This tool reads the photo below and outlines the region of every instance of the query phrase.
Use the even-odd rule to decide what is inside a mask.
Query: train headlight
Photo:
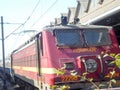
[[[65,63],[64,64],[64,68],[69,70],[74,69],[74,63],[72,62],[67,62]]]
[[[86,68],[89,73],[92,73],[96,71],[97,70],[97,66],[98,66],[96,61],[93,59],[89,59],[85,62],[86,64]]]

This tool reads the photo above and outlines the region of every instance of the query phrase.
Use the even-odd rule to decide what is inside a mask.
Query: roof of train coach
[[[113,28],[111,26],[107,26],[99,25],[85,25],[78,24],[74,25],[66,25],[52,26],[47,26],[42,29],[45,30],[49,30],[62,29],[81,29],[79,28],[84,29],[90,28],[88,29],[97,28],[109,28],[107,29]]]
[[[47,30],[47,31],[51,31],[51,32],[55,30],[65,29],[69,29],[67,30],[72,29],[94,29],[92,28],[96,29],[95,28],[99,29],[97,28],[102,29],[100,28],[105,29],[107,28],[108,30],[112,28],[113,27],[108,26],[94,25],[83,25],[77,24],[79,25],[66,25],[52,26],[47,26],[43,28],[43,31]],[[42,31],[40,32],[31,38],[21,45],[11,53],[14,53],[18,51],[23,47],[30,43],[31,42],[35,40],[35,39]]]

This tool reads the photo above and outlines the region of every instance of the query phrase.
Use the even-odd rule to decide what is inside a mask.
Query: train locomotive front
[[[115,78],[115,80],[119,82],[120,71],[119,66],[120,52],[118,44],[114,33],[111,27],[101,26],[94,26],[82,25],[76,26],[69,25],[65,26],[60,26],[48,27],[44,28],[44,30],[31,39],[29,40],[23,45],[12,53],[12,69],[14,70],[14,74],[17,82],[28,83],[27,86],[28,87],[32,86],[36,87],[40,90],[61,90],[68,89],[72,90],[77,89],[81,89],[86,90],[98,88],[98,87],[100,83],[104,83],[105,86],[109,80]]]

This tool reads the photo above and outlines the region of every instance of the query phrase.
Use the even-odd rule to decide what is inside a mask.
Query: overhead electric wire
[[[33,27],[44,15],[56,4],[58,0],[56,0],[44,13],[35,21],[31,27]]]
[[[19,24],[23,24],[21,23],[15,23],[5,22],[2,24],[14,24],[12,25]],[[1,24],[1,23],[0,22],[0,24]]]
[[[35,11],[40,2],[40,0],[39,0],[34,8],[32,12],[25,22],[23,23],[26,24],[27,22],[31,17]]]
[[[21,25],[17,27],[17,28],[4,38],[4,41],[6,39],[16,31],[22,26],[24,25],[22,23]]]
[[[17,28],[4,38],[5,39],[6,39],[16,31],[21,27],[25,25],[30,19],[38,6],[40,2],[40,0],[39,0],[35,6],[31,13],[25,21],[24,23],[23,23],[19,26]]]

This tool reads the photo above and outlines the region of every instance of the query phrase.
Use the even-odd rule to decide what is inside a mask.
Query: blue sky
[[[17,28],[21,25],[19,24],[10,24],[13,23],[24,23],[28,18],[30,15],[30,18],[25,25],[24,25],[18,29],[17,29],[15,33],[17,33],[21,32],[25,30],[35,30],[40,31],[42,27],[46,26],[44,25],[49,25],[51,21],[54,21],[54,18],[59,18],[62,12],[63,13],[67,13],[69,7],[76,7],[77,5],[77,0],[0,0],[0,16],[3,16],[3,19],[4,23],[11,23],[9,24],[4,24],[4,34],[5,38],[7,36]],[[5,40],[5,54],[7,57],[7,54],[11,52],[21,44],[27,40],[32,35],[25,34],[23,35],[11,35],[6,39]],[[0,59],[2,55],[2,49],[0,53]],[[2,45],[0,41],[0,50]],[[34,7],[37,6],[36,8]]]

